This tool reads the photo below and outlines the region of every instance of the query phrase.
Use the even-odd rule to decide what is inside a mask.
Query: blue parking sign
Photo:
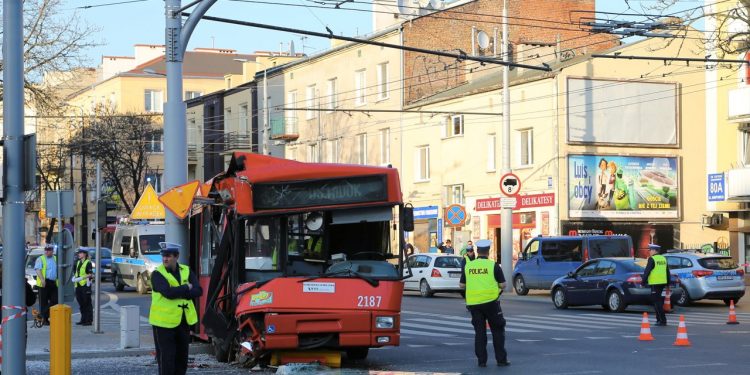
[[[725,201],[725,182],[723,173],[718,173],[714,174],[708,174],[708,201],[712,202]]]

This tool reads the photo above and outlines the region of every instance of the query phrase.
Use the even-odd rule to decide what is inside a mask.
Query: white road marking
[[[405,333],[409,335],[427,336],[438,337],[455,337],[455,335],[440,333],[427,332],[412,330],[401,328],[401,333]]]

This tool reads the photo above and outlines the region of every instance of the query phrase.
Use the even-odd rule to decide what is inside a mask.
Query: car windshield
[[[626,272],[643,272],[647,264],[647,259],[643,259],[639,258],[640,259],[628,260],[618,262],[622,265]]]
[[[434,267],[439,268],[460,268],[460,259],[462,258],[454,257],[438,257],[435,259],[435,263]]]
[[[732,270],[738,268],[738,264],[730,257],[706,257],[708,258],[698,259],[698,262],[702,267],[713,270]]]
[[[37,259],[43,254],[31,254],[27,256],[26,263],[26,268],[33,268]]]
[[[142,254],[159,254],[161,250],[159,244],[161,242],[165,241],[165,234],[151,234],[149,235],[141,235],[137,238],[139,238],[140,246],[140,250]]]

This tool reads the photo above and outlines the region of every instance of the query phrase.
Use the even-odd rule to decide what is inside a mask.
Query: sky
[[[88,63],[93,66],[99,64],[101,56],[133,56],[133,44],[164,44],[164,0],[61,0],[60,16],[67,18],[76,14],[85,22],[99,30],[93,38],[102,45],[88,51]],[[206,15],[276,25],[325,33],[328,26],[336,35],[355,36],[372,32],[372,14],[370,10],[372,1],[394,1],[390,0],[355,0],[341,7],[360,10],[331,9],[335,0],[218,0]],[[294,44],[295,51],[311,54],[330,48],[330,40],[326,38],[309,37],[283,32],[252,28],[200,20],[187,46],[189,50],[200,47],[230,48],[242,53],[264,50],[277,51],[289,51],[290,42]],[[597,11],[612,12],[644,12],[644,7],[654,4],[653,0],[597,0]],[[703,5],[703,0],[668,0],[676,2],[674,11]],[[189,4],[188,0],[183,0],[182,5]],[[614,15],[608,17],[621,18]]]

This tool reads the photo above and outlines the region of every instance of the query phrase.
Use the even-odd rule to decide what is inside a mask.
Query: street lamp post
[[[503,135],[502,139],[503,145],[502,149],[503,153],[503,174],[511,173],[510,150],[510,101],[509,78],[509,64],[503,65],[503,109],[502,113],[503,123]],[[501,218],[501,255],[500,259],[503,273],[506,278],[510,278],[512,271],[512,208],[503,208]],[[505,62],[510,62],[510,53],[508,37],[508,1],[504,0],[502,14],[503,18],[502,33],[502,57]],[[509,290],[512,282],[506,283],[505,291]]]

